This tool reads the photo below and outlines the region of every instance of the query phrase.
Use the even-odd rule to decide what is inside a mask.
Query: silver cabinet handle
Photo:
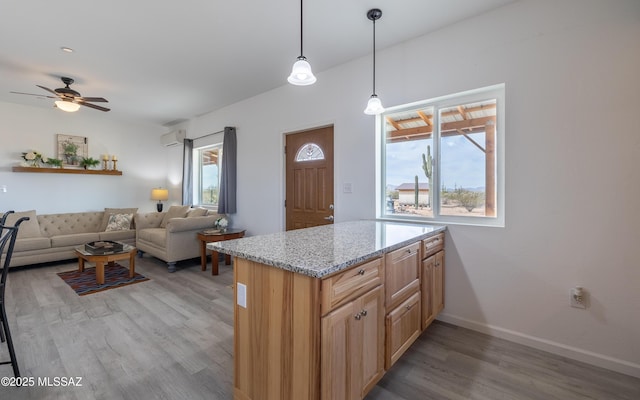
[[[331,216],[324,217],[325,220],[332,221],[334,220],[334,218],[331,214]]]
[[[360,313],[357,314],[353,317],[357,320],[360,320],[362,316],[361,315]]]
[[[357,275],[363,275],[365,274],[365,270],[364,269],[360,269],[357,273],[359,274]]]
[[[367,315],[367,311],[368,310],[364,309],[360,312],[360,315],[365,316]]]

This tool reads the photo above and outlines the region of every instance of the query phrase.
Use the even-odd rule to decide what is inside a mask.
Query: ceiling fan
[[[10,93],[44,97],[58,99],[55,103],[58,108],[70,112],[77,111],[80,105],[106,112],[107,112],[111,109],[90,103],[95,102],[107,102],[109,101],[101,97],[82,97],[80,93],[70,88],[70,85],[74,83],[73,79],[66,77],[61,77],[62,82],[66,85],[64,88],[59,88],[52,90],[46,87],[39,85],[35,85],[49,92],[56,96],[46,96],[35,94],[19,92],[12,92]]]

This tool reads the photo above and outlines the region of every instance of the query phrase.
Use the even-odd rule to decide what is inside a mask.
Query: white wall
[[[640,376],[640,252],[638,241],[640,187],[637,176],[640,145],[636,115],[640,109],[640,54],[638,50],[640,3],[636,0],[581,0],[549,1],[524,0],[378,53],[377,92],[387,107],[499,83],[506,82],[506,228],[450,226],[447,247],[446,309],[442,319],[632,374]],[[187,130],[191,138],[232,126],[238,127],[238,214],[232,217],[234,225],[246,228],[251,235],[283,230],[284,166],[282,151],[283,133],[335,123],[335,161],[336,221],[375,217],[374,168],[374,119],[362,113],[370,92],[371,60],[369,56],[319,74],[317,83],[310,87],[285,86],[191,121]],[[591,307],[586,311],[569,307],[569,289],[582,284],[589,292]],[[382,19],[376,32],[380,36],[389,28]],[[353,184],[353,194],[342,193],[342,184]]]
[[[0,212],[12,209],[18,211],[34,209],[40,214],[88,211],[100,211],[107,207],[139,207],[139,211],[155,211],[155,203],[149,198],[152,187],[168,186],[167,149],[161,145],[159,136],[167,130],[160,126],[150,126],[127,122],[112,121],[107,114],[84,108],[76,113],[65,113],[53,108],[44,108],[18,105],[9,103],[0,103],[0,186],[7,186],[7,193],[0,192]],[[11,173],[11,167],[20,164],[22,152],[36,150],[49,157],[55,157],[57,134],[67,134],[88,137],[89,156],[99,159],[101,154],[116,154],[118,158],[118,169],[123,171],[123,176],[34,173]],[[180,202],[182,196],[174,190],[170,201]]]

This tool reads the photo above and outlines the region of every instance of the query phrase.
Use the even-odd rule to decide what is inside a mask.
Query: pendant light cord
[[[303,0],[301,0],[300,3],[301,3],[300,10],[300,27],[301,25],[300,32],[300,48],[301,48],[300,52],[300,56],[303,57]]]
[[[376,79],[375,80],[376,72],[376,48],[375,41],[376,37],[375,32],[375,24],[376,20],[374,17],[373,22],[373,95],[376,95],[375,85]]]

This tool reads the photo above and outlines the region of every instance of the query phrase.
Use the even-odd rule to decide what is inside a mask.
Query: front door
[[[333,224],[334,198],[333,155],[333,126],[332,126],[286,135],[286,230],[297,229],[329,224]]]

